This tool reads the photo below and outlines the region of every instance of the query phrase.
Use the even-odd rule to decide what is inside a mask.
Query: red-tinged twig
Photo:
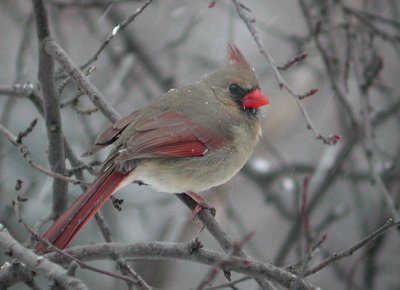
[[[115,278],[131,283],[136,284],[136,281],[133,280],[126,276],[121,275],[102,270],[98,268],[92,266],[86,263],[81,261],[68,253],[59,249],[55,247],[47,240],[42,237],[25,223],[20,213],[20,207],[22,203],[26,201],[23,197],[17,196],[17,198],[13,200],[13,206],[18,222],[28,231],[30,235],[34,237],[34,239],[46,245],[48,249],[59,254],[67,259],[71,262],[75,262],[83,269],[87,269],[91,271],[109,276]]]
[[[208,8],[213,8],[215,5],[217,1],[218,0],[213,0],[208,3]]]
[[[256,232],[254,230],[249,233],[242,239],[234,242],[232,247],[232,251],[231,255],[235,256],[239,254],[241,252],[244,245],[246,243],[255,236]]]
[[[205,288],[207,285],[211,285],[212,283],[216,278],[220,271],[221,270],[217,267],[215,266],[211,268],[206,275],[195,289],[197,290],[201,290]]]
[[[306,94],[300,95],[297,97],[301,100],[302,100],[315,94],[318,92],[318,89],[314,88],[315,89],[312,89],[308,92],[304,93]]]
[[[33,160],[32,156],[27,146],[22,143],[17,141],[17,137],[13,135],[10,131],[0,124],[0,132],[2,132],[5,136],[20,152],[24,158],[28,162],[31,167],[51,177],[62,180],[65,182],[68,182],[74,184],[87,184],[87,182],[80,180],[74,179],[64,175],[59,174],[55,172],[49,170],[41,166]]]
[[[330,148],[326,152],[317,170],[314,171],[314,183],[317,186],[310,188],[310,199],[308,205],[308,209],[310,213],[314,211],[321,202],[331,186],[333,185],[339,176],[340,169],[343,165],[344,160],[349,156],[353,149],[357,138],[354,134],[351,140],[347,140],[336,147]],[[293,219],[292,225],[286,235],[284,241],[273,260],[275,264],[282,264],[290,251],[290,250],[294,245],[293,241],[295,241],[301,233],[302,225],[301,217],[297,214],[297,218]]]
[[[353,246],[348,249],[338,253],[335,253],[330,257],[324,260],[324,261],[310,269],[305,272],[305,276],[311,275],[321,270],[326,267],[332,263],[337,261],[346,257],[352,256],[352,254],[363,247],[383,234],[393,227],[400,227],[400,221],[394,222],[393,219],[389,219],[385,224],[363,239],[358,242]]]
[[[249,12],[247,8],[246,10],[241,3],[237,0],[232,0],[238,14],[245,24],[250,32],[258,47],[260,52],[267,60],[272,67],[280,88],[282,88],[289,92],[295,99],[298,106],[305,120],[307,125],[307,129],[311,130],[317,140],[321,140],[325,144],[330,145],[334,145],[338,142],[340,138],[337,138],[337,135],[330,135],[326,136],[319,132],[305,108],[301,101],[300,96],[303,96],[305,94],[300,94],[295,92],[282,76],[275,61],[270,54],[263,44],[259,34],[257,30],[254,25],[255,19],[245,12],[245,11]]]
[[[308,53],[306,52],[297,56],[293,59],[289,61],[286,64],[276,67],[280,70],[285,71],[295,64],[296,64],[304,60],[308,57]]]

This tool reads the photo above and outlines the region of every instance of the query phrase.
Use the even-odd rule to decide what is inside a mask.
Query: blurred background
[[[257,259],[281,266],[296,264],[303,258],[307,246],[300,209],[302,195],[307,199],[312,244],[322,243],[312,254],[311,267],[336,252],[349,248],[394,216],[389,203],[399,212],[400,194],[400,60],[400,2],[395,0],[340,0],[332,1],[250,0],[242,2],[252,11],[247,13],[254,19],[262,41],[278,65],[283,65],[304,52],[308,52],[308,58],[281,72],[290,86],[301,95],[317,87],[318,93],[302,101],[318,130],[325,135],[335,134],[342,138],[335,146],[326,145],[309,131],[293,96],[280,88],[269,62],[260,54],[256,43],[230,1],[217,1],[212,9],[207,8],[210,1],[154,0],[131,24],[117,34],[96,60],[89,65],[89,78],[118,112],[125,115],[139,108],[169,89],[198,81],[225,62],[227,42],[236,44],[256,70],[264,93],[269,96],[271,104],[262,110],[263,136],[252,158],[241,172],[226,184],[201,195],[217,209],[216,219],[234,239],[240,240],[253,230],[257,234],[243,247],[246,252]],[[39,123],[23,141],[37,163],[48,168],[45,122],[28,95],[33,91],[41,97],[37,77],[38,65],[38,48],[31,1],[0,0],[0,123],[16,135],[27,128],[35,117]],[[117,211],[109,201],[101,210],[116,242],[159,241],[191,241],[198,235],[206,248],[222,251],[206,230],[199,233],[202,224],[191,220],[191,212],[174,196],[156,192],[148,187],[130,185],[115,195],[124,200],[122,213]],[[45,0],[50,19],[51,33],[78,65],[83,65],[92,57],[116,25],[135,12],[146,1]],[[309,281],[324,289],[400,289],[400,234],[392,229],[356,253],[308,277]],[[0,141],[0,221],[19,242],[28,240],[28,234],[17,222],[11,202],[19,193],[30,199],[22,207],[22,217],[32,226],[51,211],[52,178],[34,170],[10,142],[2,135]],[[96,136],[109,122],[77,88],[75,83],[65,80],[65,74],[57,67],[57,84],[64,87],[60,94],[63,133],[75,155],[79,156],[89,148]],[[164,260],[160,261],[133,261],[132,266],[150,285],[160,289],[193,289],[207,273],[208,267],[189,262]],[[78,270],[77,274],[92,289],[126,289],[125,283],[85,270]],[[95,222],[91,221],[71,245],[104,242]],[[94,158],[80,158],[91,169],[83,171],[88,181],[93,179],[92,173],[108,153],[103,152]],[[68,195],[70,202],[82,193],[80,186],[69,184]],[[255,281],[247,280],[230,289],[259,289]],[[115,272],[115,262],[103,261],[95,265]],[[15,186],[17,178],[23,181],[22,189],[17,193]],[[227,282],[222,273],[212,286]],[[20,282],[10,289],[30,289]],[[307,178],[310,184],[305,196],[303,183]],[[0,264],[4,264],[6,257],[0,256]],[[242,278],[233,272],[232,279]],[[74,167],[67,161],[69,170]]]

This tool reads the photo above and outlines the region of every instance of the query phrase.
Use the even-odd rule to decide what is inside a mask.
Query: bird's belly
[[[171,159],[167,158],[147,159],[141,161],[139,166],[135,169],[129,181],[140,181],[152,186],[159,191],[170,193],[178,193],[190,191],[198,192],[203,191],[222,184],[226,182],[234,176],[243,166],[246,161],[248,156],[243,156],[239,157],[233,150],[225,150],[227,151],[214,156],[212,154],[203,157]]]

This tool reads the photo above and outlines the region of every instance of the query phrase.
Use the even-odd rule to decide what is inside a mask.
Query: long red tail
[[[117,187],[127,175],[115,171],[114,168],[110,168],[99,176],[87,189],[82,195],[73,202],[70,206],[54,223],[42,236],[59,249],[65,249],[82,228],[102,206],[113,193]],[[47,252],[47,246],[39,241],[36,247],[36,251],[39,253]]]

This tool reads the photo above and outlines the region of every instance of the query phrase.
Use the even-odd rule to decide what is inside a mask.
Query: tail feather
[[[114,192],[118,186],[127,175],[115,171],[114,168],[110,168],[99,176],[87,189],[82,195],[73,202],[70,206],[54,223],[42,236],[59,249],[65,249],[82,228],[102,206],[106,201]],[[39,253],[43,253],[47,251],[46,245],[40,242],[36,246],[36,251]]]

